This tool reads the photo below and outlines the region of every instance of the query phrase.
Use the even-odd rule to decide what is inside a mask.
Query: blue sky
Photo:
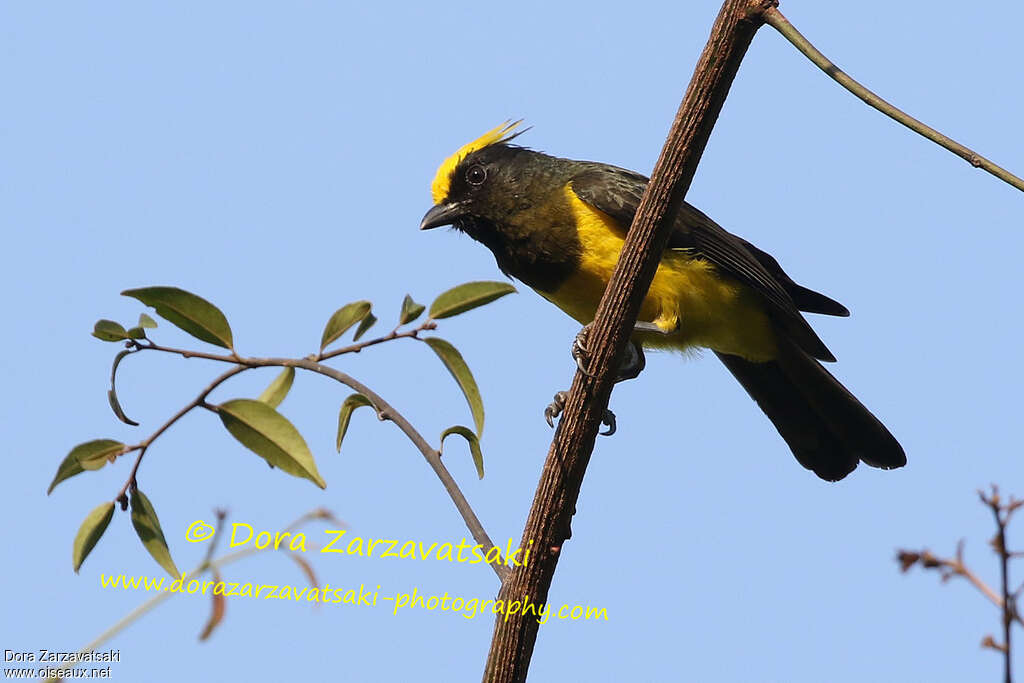
[[[168,357],[134,357],[120,371],[120,397],[139,429],[117,423],[103,396],[115,347],[88,336],[96,318],[133,321],[144,307],[117,294],[130,287],[169,283],[197,292],[226,311],[242,354],[302,356],[314,351],[327,316],[347,301],[371,298],[384,328],[407,292],[424,302],[460,281],[502,278],[486,249],[453,232],[417,232],[436,165],[458,146],[510,117],[534,126],[521,143],[564,157],[596,159],[649,173],[719,5],[718,1],[650,5],[574,3],[360,5],[317,3],[5,3],[0,10],[4,106],[0,114],[0,191],[7,259],[1,276],[7,296],[2,424],[8,463],[0,502],[6,545],[0,648],[75,650],[145,599],[143,594],[100,589],[99,573],[160,574],[121,513],[76,576],[71,570],[70,545],[82,517],[123,485],[129,461],[79,476],[44,495],[56,466],[73,445],[92,438],[141,439],[199,391],[222,368]],[[773,428],[713,357],[649,356],[645,374],[612,394],[620,433],[598,442],[550,596],[551,602],[605,607],[608,621],[546,623],[530,669],[536,680],[896,681],[988,680],[1000,674],[1000,658],[977,645],[999,626],[996,611],[965,584],[896,571],[894,549],[926,545],[945,554],[964,536],[969,560],[987,580],[996,581],[989,516],[974,494],[992,481],[1024,497],[1020,451],[1020,312],[1021,194],[864,107],[766,28],[754,40],[687,198],[724,226],[774,254],[794,278],[845,303],[853,317],[811,321],[841,361],[832,369],[891,429],[907,449],[909,465],[898,472],[859,469],[840,484],[825,484],[799,466]],[[337,410],[347,391],[323,378],[300,375],[282,410],[305,434],[329,487],[324,491],[264,466],[207,414],[190,415],[153,447],[139,473],[180,566],[194,566],[204,548],[184,542],[185,528],[219,506],[258,529],[277,530],[309,508],[328,506],[360,536],[458,542],[467,531],[420,455],[392,426],[357,412],[340,456],[332,449]],[[223,625],[206,644],[197,643],[209,601],[187,596],[162,606],[110,643],[122,652],[114,680],[476,680],[494,625],[489,618],[232,599]],[[1024,11],[1018,3],[863,2],[851,7],[790,0],[781,9],[827,55],[884,97],[1019,174],[1024,172],[1018,33]],[[486,479],[477,481],[468,455],[455,443],[445,458],[493,538],[518,540],[551,436],[540,410],[571,378],[575,323],[521,285],[519,294],[442,324],[437,333],[462,349],[487,403]],[[427,348],[399,341],[337,363],[393,402],[428,437],[471,419],[458,391]],[[338,586],[381,585],[383,590],[493,598],[497,580],[482,566],[309,555],[322,581]],[[304,584],[287,558],[268,554],[228,567],[226,580]],[[243,374],[213,397],[256,396],[274,372]],[[155,337],[166,344],[203,346],[164,322]]]

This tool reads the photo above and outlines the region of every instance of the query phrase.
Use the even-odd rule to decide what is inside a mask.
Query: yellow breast
[[[635,337],[647,347],[681,349],[704,347],[758,361],[768,360],[776,356],[775,336],[770,321],[759,298],[746,287],[734,279],[720,273],[709,262],[690,256],[682,250],[667,250],[661,260],[650,288],[642,304],[639,320],[653,323],[668,334],[638,333]],[[624,241],[621,236],[625,231],[608,216],[585,203],[567,186],[567,198],[574,214],[582,255],[578,269],[554,292],[541,294],[583,325],[591,322],[601,297],[619,257]]]

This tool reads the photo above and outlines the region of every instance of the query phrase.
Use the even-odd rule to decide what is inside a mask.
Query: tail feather
[[[889,469],[906,465],[906,457],[902,448],[886,427],[819,363],[787,340],[781,339],[779,359],[764,363],[750,362],[736,356],[716,353],[719,358],[762,409],[788,444],[801,465],[828,481],[838,481],[854,470],[860,460],[871,466]]]

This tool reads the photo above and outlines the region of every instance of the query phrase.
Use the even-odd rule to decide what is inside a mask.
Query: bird
[[[711,349],[767,416],[802,466],[826,481],[840,481],[861,463],[890,470],[907,464],[903,448],[886,427],[821,364],[837,360],[801,313],[849,316],[847,308],[831,298],[793,282],[773,256],[728,231],[685,201],[677,213],[670,237],[642,306],[617,381],[636,377],[644,367],[643,348],[679,350]],[[512,143],[525,130],[518,121],[504,123],[462,146],[440,164],[431,185],[432,205],[419,224],[422,231],[448,225],[489,248],[503,273],[522,282],[584,326],[591,323],[649,179],[642,174],[603,163],[558,158]],[[573,346],[576,358],[585,353],[584,336]],[[557,395],[548,417],[562,409]]]

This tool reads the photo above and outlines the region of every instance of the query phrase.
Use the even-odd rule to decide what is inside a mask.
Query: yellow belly
[[[741,283],[720,273],[708,261],[692,258],[681,250],[668,250],[664,254],[641,308],[639,320],[653,323],[668,334],[638,333],[633,336],[646,347],[678,349],[701,347],[740,356],[752,361],[765,361],[776,357],[775,335],[770,321],[759,298]],[[611,218],[583,202],[567,187],[569,201],[576,215],[578,233],[583,255],[578,270],[554,292],[541,294],[583,325],[591,322],[606,285],[617,262],[624,242]]]

